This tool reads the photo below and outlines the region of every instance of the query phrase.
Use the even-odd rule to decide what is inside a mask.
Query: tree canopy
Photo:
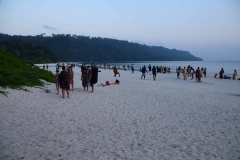
[[[0,34],[0,40],[14,40],[31,43],[47,47],[53,51],[58,55],[60,61],[70,61],[74,62],[87,61],[202,61],[202,59],[194,56],[187,51],[182,51],[174,49],[169,49],[159,46],[149,46],[131,42],[126,41],[107,38],[96,37],[82,36],[66,34],[52,34],[52,36],[44,36],[44,34],[39,35],[35,36],[28,36],[14,35]]]
[[[32,63],[30,62],[37,63],[48,63],[57,62],[58,60],[58,55],[51,50],[47,48],[42,46],[29,43],[25,42],[15,41],[0,41],[0,49],[3,49],[1,50],[6,51],[12,54],[18,58],[23,60],[28,63]]]

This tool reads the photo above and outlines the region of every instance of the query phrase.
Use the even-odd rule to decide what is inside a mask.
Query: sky
[[[167,48],[188,51],[195,56],[202,58],[205,61],[240,61],[240,0],[0,0],[0,33],[12,35],[39,35],[43,33],[49,36],[53,34],[72,34],[94,37],[110,38],[129,41],[152,46],[162,46]]]

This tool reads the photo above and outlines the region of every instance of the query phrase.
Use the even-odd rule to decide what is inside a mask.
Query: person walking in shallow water
[[[145,81],[145,77],[146,71],[148,73],[146,69],[145,65],[144,65],[141,71],[142,71],[142,73],[141,80],[143,76]]]

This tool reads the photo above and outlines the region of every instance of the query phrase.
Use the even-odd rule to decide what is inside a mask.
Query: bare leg
[[[64,99],[65,94],[65,90],[63,88],[62,91],[62,95]]]
[[[66,90],[68,97],[69,99],[69,90]]]
[[[91,93],[95,92],[94,91],[94,87],[93,85]]]

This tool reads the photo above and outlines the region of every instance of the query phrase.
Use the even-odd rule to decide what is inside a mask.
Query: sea
[[[130,67],[133,63],[135,71],[141,68],[145,65],[147,68],[149,65],[149,63],[152,67],[155,66],[170,67],[171,71],[172,72],[176,72],[176,67],[178,67],[180,66],[181,68],[186,67],[186,69],[189,65],[196,69],[199,67],[201,70],[202,66],[203,68],[207,68],[207,75],[212,76],[219,73],[222,68],[224,69],[224,74],[231,77],[235,69],[240,75],[240,61],[114,61],[110,62],[91,62],[101,68],[105,65],[103,64],[109,65],[111,66],[116,65],[120,67],[120,69],[124,67],[123,66],[124,64],[127,68],[128,64]],[[90,64],[89,62],[78,62],[75,64],[80,65],[83,63]],[[240,77],[239,75],[236,77]]]

